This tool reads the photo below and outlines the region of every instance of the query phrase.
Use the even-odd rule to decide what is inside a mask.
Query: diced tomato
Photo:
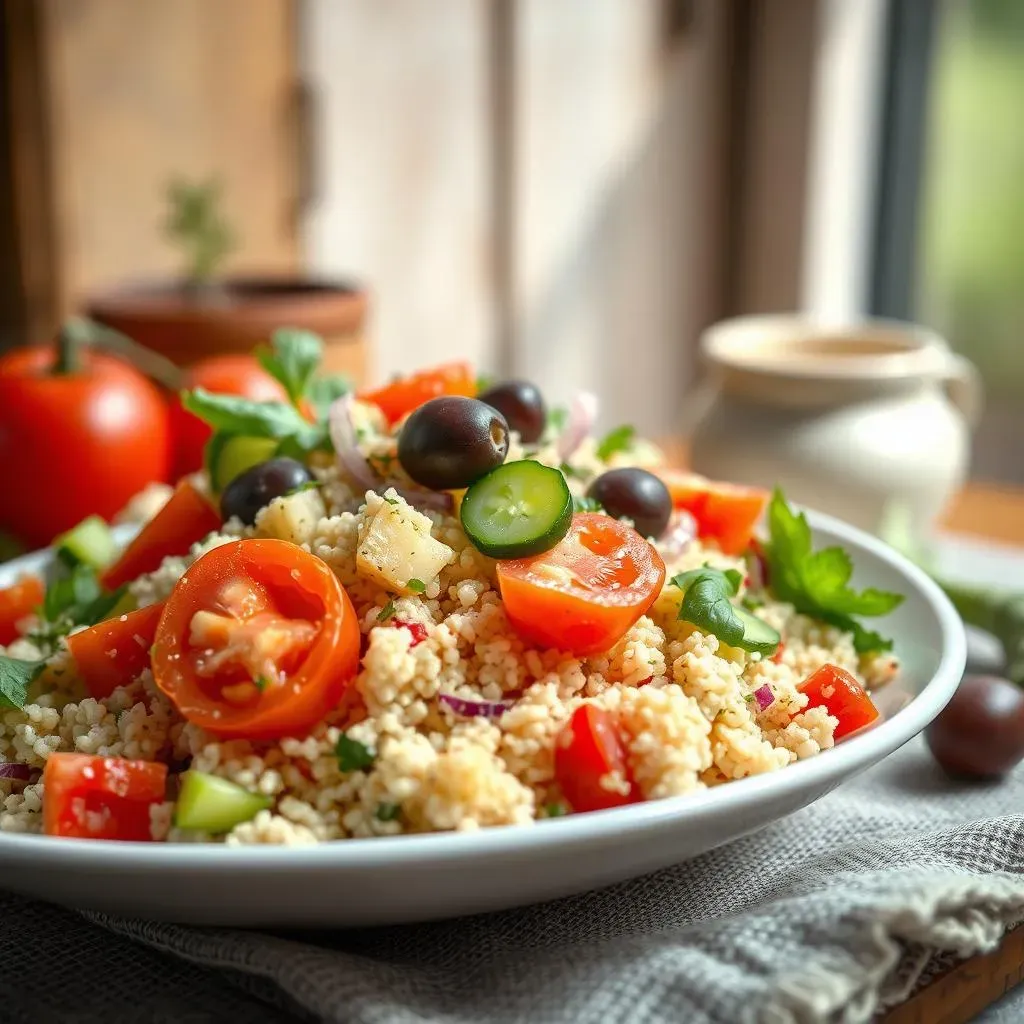
[[[785,646],[785,641],[780,639],[778,646],[774,654],[770,656],[769,660],[776,664],[781,664],[786,645]]]
[[[164,800],[168,767],[162,763],[69,753],[55,753],[48,756],[43,775],[45,797],[43,806],[44,828],[47,835],[81,838],[138,841],[151,841],[150,807]]]
[[[732,555],[740,554],[749,546],[753,531],[768,501],[769,492],[759,489],[710,480],[697,475],[670,469],[656,470],[668,488],[676,508],[685,509],[696,519],[699,538],[716,541],[723,552]]]
[[[518,633],[534,644],[583,656],[608,651],[652,605],[665,581],[665,564],[652,546],[631,527],[600,513],[577,513],[567,534],[553,549],[533,557],[498,562],[497,573],[506,614]]]
[[[68,636],[67,646],[75,662],[79,676],[92,696],[97,699],[108,697],[117,687],[130,685],[149,664],[151,649],[163,607],[161,603],[142,608],[101,622],[96,625]]]
[[[465,362],[455,362],[418,372],[375,390],[359,393],[359,400],[375,404],[382,410],[390,425],[432,398],[448,395],[475,397],[477,393],[476,381],[470,365]]]
[[[271,539],[252,539],[225,544],[208,552],[193,564],[172,591],[158,625],[151,663],[156,683],[186,719],[219,736],[264,739],[305,735],[343,701],[357,670],[361,637],[351,600],[327,564],[295,544]]]
[[[427,639],[428,635],[426,627],[422,623],[395,619],[392,625],[406,629],[412,636],[410,647],[414,647],[423,642]]]
[[[808,707],[824,707],[830,715],[839,720],[833,737],[838,740],[875,721],[879,716],[879,712],[868,694],[857,680],[847,671],[833,664],[825,664],[796,688],[809,697]]]
[[[179,482],[169,501],[129,544],[118,560],[106,570],[102,577],[102,584],[109,589],[115,589],[140,575],[157,569],[166,556],[186,554],[191,546],[219,528],[221,524],[220,516],[211,503],[186,479]]]
[[[588,704],[578,708],[556,737],[554,754],[555,776],[571,808],[578,812],[606,809],[635,802],[640,798],[627,766],[625,750],[612,717],[607,711]]]
[[[18,638],[18,623],[27,616],[32,614],[42,603],[45,595],[44,583],[36,576],[25,576],[12,585],[0,590],[0,645],[8,645]]]

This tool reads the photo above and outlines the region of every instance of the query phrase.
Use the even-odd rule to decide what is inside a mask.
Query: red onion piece
[[[683,554],[697,537],[698,527],[696,520],[692,514],[685,510],[676,510],[673,514],[665,534],[657,543],[664,555],[671,559],[678,557]]]
[[[564,462],[568,460],[592,430],[597,415],[598,401],[595,395],[586,391],[579,391],[574,397],[570,405],[566,426],[556,441],[556,447],[559,459]]]
[[[411,635],[410,649],[414,647],[428,639],[428,632],[426,628],[422,623],[395,619],[391,624],[396,627],[406,629]]]
[[[748,585],[751,590],[762,590],[768,587],[770,581],[770,577],[767,560],[763,545],[758,539],[753,538],[746,558],[749,580]]]
[[[507,702],[501,701],[469,700],[443,693],[438,695],[438,700],[458,715],[465,717],[476,717],[499,718],[511,705]]]
[[[356,431],[352,416],[353,399],[351,394],[344,394],[331,404],[329,412],[329,434],[335,448],[337,462],[364,490],[378,487],[379,481],[366,459],[358,447]]]
[[[34,770],[30,766],[20,763],[6,762],[0,764],[0,779],[27,781],[32,777]]]
[[[758,705],[759,711],[764,711],[774,703],[775,698],[772,690],[769,684],[765,683],[753,692],[754,699]]]

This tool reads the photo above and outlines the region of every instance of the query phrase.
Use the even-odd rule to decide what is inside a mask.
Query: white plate
[[[965,635],[959,618],[940,590],[923,573],[879,541],[827,516],[811,513],[817,545],[840,543],[854,555],[857,583],[903,592],[907,599],[884,623],[905,666],[899,680],[878,695],[885,721],[820,755],[773,773],[733,782],[701,793],[522,826],[487,829],[479,832],[352,840],[304,848],[119,843],[0,834],[0,874],[5,886],[36,897],[118,914],[201,924],[283,926],[345,926],[407,922],[513,907],[599,887],[682,861],[753,831],[822,797],[837,785],[883,758],[922,730],[946,704],[956,687],[965,664]],[[39,568],[47,556],[34,555],[0,568],[0,587],[26,568]]]

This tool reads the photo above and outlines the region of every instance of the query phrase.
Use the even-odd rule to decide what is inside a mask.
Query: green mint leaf
[[[46,665],[45,661],[25,661],[0,655],[0,708],[21,709],[25,706],[29,686]]]
[[[630,425],[622,425],[615,428],[605,435],[599,443],[596,451],[597,457],[603,461],[607,461],[613,454],[628,450],[632,447],[636,433],[635,428]]]
[[[249,436],[294,441],[302,451],[311,451],[323,444],[326,435],[323,427],[309,423],[294,407],[281,402],[256,402],[240,396],[210,393],[201,387],[181,393],[183,406],[218,431]]]
[[[335,750],[339,768],[343,772],[349,772],[365,770],[372,767],[376,755],[372,750],[362,743],[342,733],[338,740]]]
[[[389,599],[386,604],[377,615],[377,622],[382,623],[386,622],[395,615],[396,607],[393,599]]]
[[[401,805],[392,803],[381,803],[377,808],[375,815],[378,820],[382,822],[389,822],[397,819],[401,811]]]
[[[343,375],[314,376],[308,383],[306,390],[306,397],[313,405],[317,413],[318,420],[322,421],[326,419],[331,405],[336,399],[353,390],[350,380]]]
[[[421,580],[414,578],[408,580],[406,585],[409,590],[417,594],[421,594],[425,592],[426,586]]]
[[[322,359],[323,353],[323,342],[317,335],[309,331],[292,328],[280,328],[271,335],[271,347],[258,350],[256,354],[261,366],[283,386],[292,404],[297,407],[305,396],[308,386]]]

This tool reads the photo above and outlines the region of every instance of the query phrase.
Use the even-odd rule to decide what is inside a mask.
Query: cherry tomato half
[[[44,584],[37,576],[26,576],[0,591],[0,645],[8,645],[18,637],[18,623],[37,609],[42,604],[45,594]]]
[[[70,753],[53,753],[47,759],[43,775],[45,796],[43,812],[45,834],[56,836],[112,840],[151,841],[150,807],[164,800],[168,766],[162,763]]]
[[[131,684],[150,663],[150,652],[164,604],[156,604],[105,620],[93,626],[69,635],[66,642],[69,650],[76,664],[78,675],[93,698],[100,699],[110,696],[116,688]]]
[[[655,549],[631,527],[600,513],[577,513],[566,536],[553,549],[533,557],[497,562],[497,575],[506,613],[513,627],[529,642],[582,656],[608,651],[649,608],[660,593],[665,577],[665,565]]]
[[[431,369],[418,372],[372,391],[360,393],[358,399],[375,404],[382,410],[390,425],[429,400],[444,395],[475,397],[477,393],[476,381],[470,365],[464,362],[454,362]]]
[[[212,357],[193,364],[185,371],[182,382],[182,389],[190,390],[201,387],[209,392],[236,395],[256,401],[287,401],[287,396],[282,385],[265,371],[254,356],[241,354]],[[210,426],[182,406],[180,396],[174,396],[170,408],[171,435],[174,454],[173,465],[175,478],[197,471],[203,467],[204,448],[212,433]]]
[[[697,475],[669,469],[658,469],[658,473],[670,491],[675,507],[687,510],[695,517],[700,538],[716,541],[723,552],[732,555],[741,554],[750,544],[752,533],[768,501],[769,495],[765,490],[709,480]]]
[[[272,539],[252,539],[225,544],[208,552],[191,566],[170,595],[158,626],[151,660],[156,683],[186,719],[219,736],[264,739],[305,735],[340,703],[358,668],[360,635],[354,609],[344,589],[324,561],[288,542]]]
[[[637,802],[639,795],[629,773],[624,748],[612,717],[608,712],[592,705],[583,705],[577,709],[556,737],[554,755],[556,779],[572,809],[578,812],[598,810]],[[626,792],[614,785],[613,776],[623,781],[628,788]]]
[[[839,720],[833,736],[837,740],[875,721],[879,716],[879,712],[868,694],[857,680],[847,671],[833,664],[825,664],[796,687],[810,699],[808,707],[824,707],[830,715]]]

